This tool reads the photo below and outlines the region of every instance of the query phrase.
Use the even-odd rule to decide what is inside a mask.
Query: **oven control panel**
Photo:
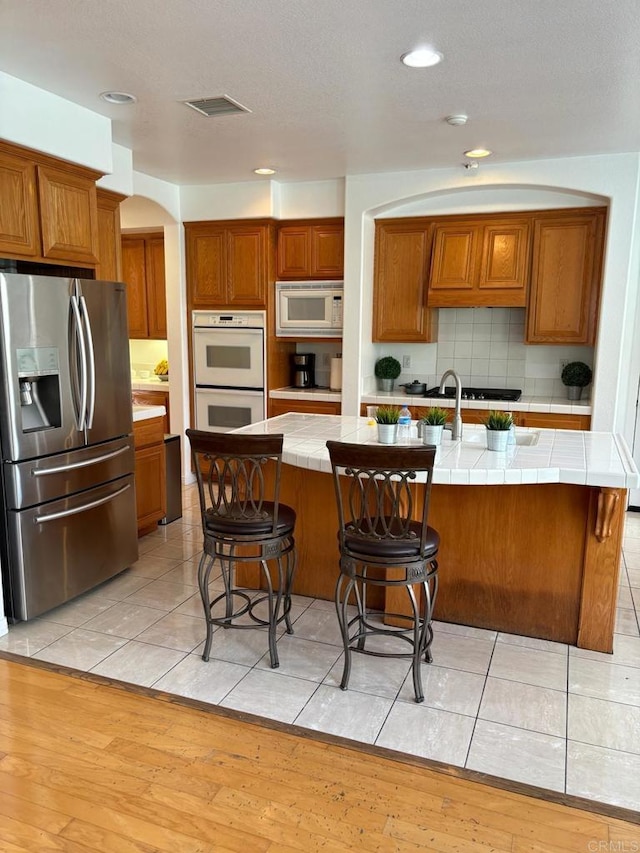
[[[219,312],[199,311],[193,311],[193,327],[197,327],[218,328],[222,327],[237,328],[265,328],[265,312],[258,311]]]

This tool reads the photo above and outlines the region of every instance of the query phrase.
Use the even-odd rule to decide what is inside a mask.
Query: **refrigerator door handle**
[[[39,524],[54,521],[72,516],[105,504],[113,500],[128,490],[131,485],[126,485],[109,496],[88,503],[76,508],[46,515],[36,516],[33,520],[35,524]]]
[[[79,378],[80,390],[80,401],[76,418],[77,429],[80,431],[84,430],[86,422],[87,396],[87,360],[85,343],[82,331],[82,322],[78,305],[78,297],[73,293],[70,298],[74,322],[74,333],[80,356],[80,374]]]
[[[86,302],[84,296],[80,296],[80,311],[86,336],[88,371],[88,402],[86,418],[86,424],[87,428],[92,428],[95,409],[95,398],[96,380],[95,357],[93,339],[90,320]]]
[[[35,468],[31,470],[31,475],[35,477],[39,477],[51,474],[58,474],[89,466],[103,462],[130,451],[130,446],[128,445],[111,452],[91,459],[87,461],[83,461],[67,465],[44,469],[37,469]]]

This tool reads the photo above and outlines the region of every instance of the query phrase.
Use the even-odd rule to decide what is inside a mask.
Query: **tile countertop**
[[[289,399],[306,400],[326,402],[336,402],[340,403],[342,396],[341,391],[333,391],[326,387],[320,387],[304,389],[291,386],[272,390],[268,393],[270,398],[279,399]]]
[[[169,381],[163,381],[152,376],[147,379],[132,379],[131,384],[132,390],[148,390],[169,392]]]
[[[559,483],[619,488],[636,488],[640,486],[640,476],[623,437],[612,433],[565,430],[516,428],[516,441],[528,441],[530,436],[537,442],[533,445],[514,444],[504,453],[486,450],[485,427],[464,424],[462,441],[453,441],[446,435],[437,451],[433,480],[435,484],[481,485]],[[364,444],[377,444],[376,425],[370,426],[367,419],[361,417],[306,414],[286,414],[241,428],[238,432],[253,434],[284,433],[283,461],[296,467],[331,472],[326,443],[328,439]],[[419,446],[415,421],[411,428],[411,437],[400,443]]]
[[[564,397],[541,397],[527,396],[523,394],[518,402],[477,400],[461,400],[461,408],[468,409],[498,409],[508,411],[520,411],[545,413],[591,415],[591,400],[569,401]],[[360,401],[364,404],[376,405],[383,404],[404,405],[418,407],[438,406],[444,408],[455,408],[455,400],[447,398],[428,398],[395,391],[389,392],[378,392],[363,395]]]
[[[166,414],[166,410],[164,406],[139,405],[135,404],[132,406],[133,414],[133,420],[134,422],[153,418],[162,417]]]
[[[563,397],[536,397],[523,395],[518,402],[475,400],[461,400],[461,408],[482,410],[493,408],[510,411],[519,411],[564,414],[592,415],[590,400],[571,402]],[[372,405],[388,404],[412,407],[420,407],[439,406],[445,408],[454,408],[456,402],[452,399],[428,398],[395,391],[391,392],[373,392],[361,396],[361,403]],[[275,399],[286,399],[309,400],[328,402],[341,402],[342,396],[341,391],[332,391],[328,388],[301,389],[289,387],[270,390],[269,397]]]

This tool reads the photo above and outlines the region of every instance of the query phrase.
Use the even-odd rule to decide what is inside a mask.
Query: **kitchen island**
[[[465,426],[461,441],[444,440],[436,455],[429,520],[441,535],[439,587],[435,619],[578,645],[588,649],[611,653],[627,489],[637,487],[640,479],[624,440],[615,434],[565,430],[517,429],[517,443],[505,453],[487,452],[484,427]],[[242,428],[239,433],[284,433],[281,499],[296,508],[299,563],[294,592],[332,600],[338,571],[337,518],[329,458],[325,444],[328,439],[357,443],[377,443],[376,426],[369,426],[366,418],[342,416],[287,414]],[[397,612],[398,602],[380,599],[374,605]],[[415,423],[406,443],[418,445]]]

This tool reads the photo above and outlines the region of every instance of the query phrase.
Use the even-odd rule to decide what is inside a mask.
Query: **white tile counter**
[[[484,485],[557,483],[618,488],[637,488],[640,484],[640,477],[629,450],[622,436],[610,433],[567,430],[516,428],[516,440],[520,442],[535,440],[535,445],[517,444],[504,453],[486,450],[485,427],[464,424],[462,441],[452,441],[447,431],[437,452],[433,480],[435,484],[466,485]],[[283,461],[294,466],[328,473],[331,469],[326,444],[328,439],[365,444],[377,444],[377,428],[361,417],[306,414],[286,414],[242,428],[239,432],[259,434],[283,432],[284,436]],[[411,438],[401,440],[404,444],[420,445],[415,422],[411,426]]]
[[[132,390],[162,391],[169,392],[169,380],[163,381],[152,375],[152,376],[145,380],[139,379],[133,379],[131,384]]]
[[[522,395],[519,401],[461,400],[461,409],[496,409],[515,412],[547,413],[581,415],[591,415],[591,404],[589,399],[572,402],[563,397],[538,397]],[[405,405],[410,408],[435,406],[454,409],[455,403],[454,399],[430,398],[408,394],[395,390],[391,392],[382,392],[378,391],[363,395],[361,399],[362,404],[377,405]]]
[[[305,389],[289,387],[279,388],[269,391],[269,397],[275,399],[301,400],[321,402],[330,402],[341,403],[342,396],[341,391],[333,391],[328,388],[321,388]]]
[[[140,405],[135,404],[132,406],[133,414],[133,421],[135,422],[148,419],[160,417],[164,417],[166,411],[164,406]]]

